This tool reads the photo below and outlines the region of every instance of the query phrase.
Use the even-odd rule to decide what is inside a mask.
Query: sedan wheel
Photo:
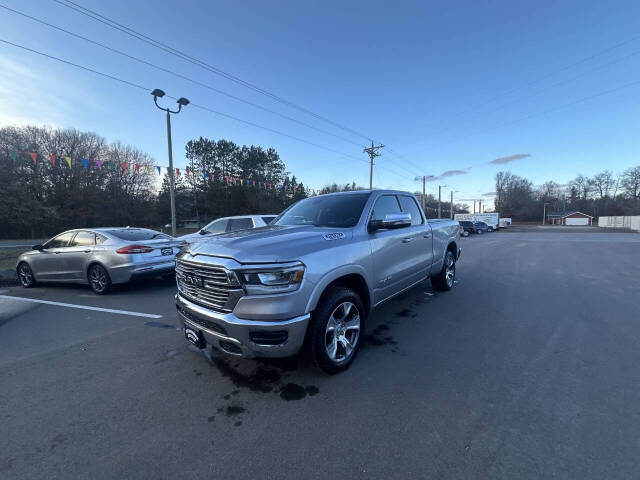
[[[89,270],[88,277],[89,283],[91,288],[95,293],[100,295],[106,293],[110,290],[111,286],[111,281],[109,277],[108,273],[105,268],[100,265],[93,265]]]
[[[35,285],[35,279],[32,271],[29,265],[23,262],[19,266],[17,271],[19,279],[23,287],[29,288]]]

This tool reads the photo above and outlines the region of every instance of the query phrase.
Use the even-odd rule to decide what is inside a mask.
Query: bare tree
[[[640,166],[628,169],[622,174],[621,179],[621,186],[626,195],[633,201],[634,205],[638,205],[638,200],[640,196]]]
[[[597,174],[592,178],[590,183],[595,191],[599,196],[600,200],[601,199],[608,197],[610,192],[614,186],[615,182],[612,171],[606,170]]]

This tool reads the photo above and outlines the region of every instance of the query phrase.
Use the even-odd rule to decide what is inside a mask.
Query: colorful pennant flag
[[[50,161],[53,166],[55,166],[56,158],[56,156],[54,154],[50,154],[49,159],[50,157]]]
[[[150,172],[150,167],[147,163],[145,166],[145,171],[148,175]]]
[[[82,162],[85,169],[89,168],[88,167],[88,159],[84,158],[82,158]]]
[[[100,160],[96,160],[96,165],[101,172],[102,168],[103,162]]]
[[[12,160],[15,161],[17,160],[17,152],[12,150],[13,151],[9,151],[9,155]]]
[[[128,166],[126,162],[121,162],[120,165],[123,171],[126,171]]]
[[[136,172],[139,173],[140,167],[140,166],[137,162],[135,165]]]
[[[33,152],[29,152],[29,154],[33,161],[34,165],[36,165],[37,161],[37,153]]]
[[[69,167],[71,167],[71,157],[67,156],[66,155],[65,160]]]
[[[156,166],[158,173],[159,176],[161,173],[161,168],[160,166]]]

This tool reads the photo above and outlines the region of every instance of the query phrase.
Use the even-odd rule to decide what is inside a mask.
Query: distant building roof
[[[593,217],[587,214],[577,211],[551,211],[547,213],[547,217],[556,218],[564,218],[569,216],[573,214],[580,214],[588,217],[593,218]]]

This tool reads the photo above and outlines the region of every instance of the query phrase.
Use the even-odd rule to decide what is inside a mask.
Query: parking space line
[[[140,317],[158,319],[164,317],[161,315],[144,313],[96,307],[58,302],[36,299],[14,296],[0,295],[0,299],[5,299],[23,301],[70,308],[82,309],[115,314],[123,315],[136,316]]]

